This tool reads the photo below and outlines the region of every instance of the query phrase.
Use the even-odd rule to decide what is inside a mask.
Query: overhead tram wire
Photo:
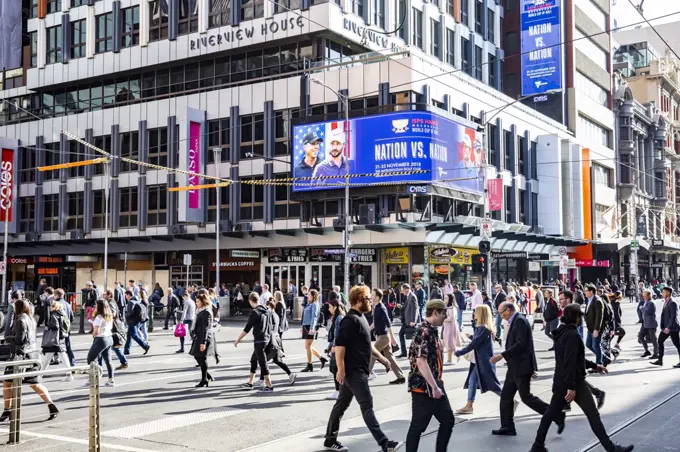
[[[642,5],[644,2],[644,0],[637,6],[634,4],[632,0],[627,0],[635,9],[640,15],[644,21],[654,32],[674,55],[680,63],[680,55],[670,46],[666,40],[657,30],[650,22],[650,20],[656,20],[664,17],[653,18],[648,20],[643,14]],[[679,11],[673,14],[680,13]]]

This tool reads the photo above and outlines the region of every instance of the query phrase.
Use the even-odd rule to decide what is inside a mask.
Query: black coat
[[[507,297],[506,293],[504,291],[500,291],[502,292],[497,293],[494,298],[494,306],[497,312],[499,310],[500,304],[506,301],[506,297]]]
[[[596,364],[585,359],[585,349],[583,341],[579,334],[577,326],[561,324],[557,329],[552,332],[554,340],[555,356],[555,370],[553,384],[553,388],[565,389],[575,389],[579,383],[585,380],[586,374],[585,368],[596,369]]]
[[[508,375],[521,376],[525,376],[533,374],[537,369],[536,359],[531,326],[525,316],[517,312],[509,328],[505,344],[506,349],[502,354],[507,363],[508,369]]]
[[[544,321],[551,321],[557,319],[559,312],[559,308],[557,303],[553,297],[545,301],[544,314]]]
[[[215,339],[212,327],[213,319],[212,312],[208,309],[204,309],[197,313],[194,324],[192,335],[193,342],[189,353],[196,358],[202,357],[206,358],[215,354]],[[204,345],[205,343],[206,347],[204,351],[200,351],[200,345]]]
[[[59,332],[58,346],[54,347],[42,347],[43,353],[49,353],[66,352],[65,339],[68,335],[69,326],[68,321],[65,316],[61,311],[49,311],[49,316],[47,324],[47,329],[54,330]]]
[[[673,332],[680,331],[680,323],[678,319],[678,306],[676,302],[672,299],[664,302],[661,314],[660,329],[668,329]]]

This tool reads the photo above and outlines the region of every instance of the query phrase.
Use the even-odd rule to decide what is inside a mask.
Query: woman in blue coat
[[[472,339],[468,345],[462,349],[456,351],[456,356],[462,356],[472,352],[470,356],[470,366],[468,376],[464,388],[468,390],[468,397],[467,404],[462,408],[455,412],[459,414],[472,414],[477,388],[480,388],[482,393],[489,391],[496,393],[500,396],[501,391],[501,387],[496,375],[496,366],[489,361],[493,355],[493,333],[494,329],[491,310],[486,304],[477,306],[473,314],[477,326],[474,332]]]

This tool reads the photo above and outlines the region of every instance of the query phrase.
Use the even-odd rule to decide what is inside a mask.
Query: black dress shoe
[[[492,435],[503,436],[516,436],[517,434],[515,429],[512,429],[503,427],[501,428],[496,430],[492,430]]]
[[[652,355],[649,351],[645,351],[641,357],[642,358],[644,358]]]
[[[50,415],[48,419],[48,420],[52,420],[57,418],[60,412],[60,411],[57,407],[57,406],[52,403],[51,403],[47,405],[49,406],[48,407]]]
[[[539,446],[535,444],[534,444],[530,450],[529,452],[549,452],[547,448],[544,446]]]
[[[203,387],[208,387],[209,385],[207,379],[206,381],[202,381],[194,387],[198,388]]]
[[[396,357],[400,359],[407,358],[407,355],[403,354],[401,354]]]
[[[555,420],[555,424],[557,425],[557,432],[559,436],[564,430],[566,425],[565,418],[566,417],[563,412],[561,416],[559,419]]]
[[[614,444],[613,447],[607,452],[629,452],[633,451],[634,447],[634,445],[622,446],[623,445]]]
[[[406,381],[405,377],[400,377],[402,378],[398,378],[388,383],[391,385],[397,385],[404,384]]]
[[[663,361],[659,359],[658,359],[655,361],[651,362],[652,365],[659,366],[663,366]]]
[[[602,408],[605,402],[606,397],[606,393],[603,391],[601,391],[595,398],[597,402],[597,406],[598,412]]]

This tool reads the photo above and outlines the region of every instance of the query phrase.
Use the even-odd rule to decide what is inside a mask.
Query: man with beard
[[[364,285],[357,285],[350,290],[349,299],[351,308],[340,324],[335,341],[335,352],[337,367],[336,379],[340,385],[339,396],[333,408],[328,422],[324,445],[324,449],[332,451],[349,451],[337,439],[341,419],[355,396],[359,403],[364,421],[383,452],[389,452],[396,451],[402,444],[389,440],[383,432],[373,410],[373,402],[368,382],[369,368],[371,356],[386,367],[390,364],[371,344],[369,325],[364,314],[371,311],[371,300],[369,287]]]
[[[317,166],[313,173],[313,177],[327,176],[342,178],[344,179],[347,169],[345,165],[349,164],[347,159],[343,154],[345,146],[345,132],[340,129],[334,129],[329,135],[330,150],[326,159]],[[343,180],[321,179],[316,182],[322,184],[330,182],[335,183],[343,182]]]
[[[297,164],[294,173],[296,177],[311,177],[315,169],[319,162],[318,159],[320,144],[324,141],[313,131],[306,134],[303,138],[302,142],[303,144],[304,156]]]

